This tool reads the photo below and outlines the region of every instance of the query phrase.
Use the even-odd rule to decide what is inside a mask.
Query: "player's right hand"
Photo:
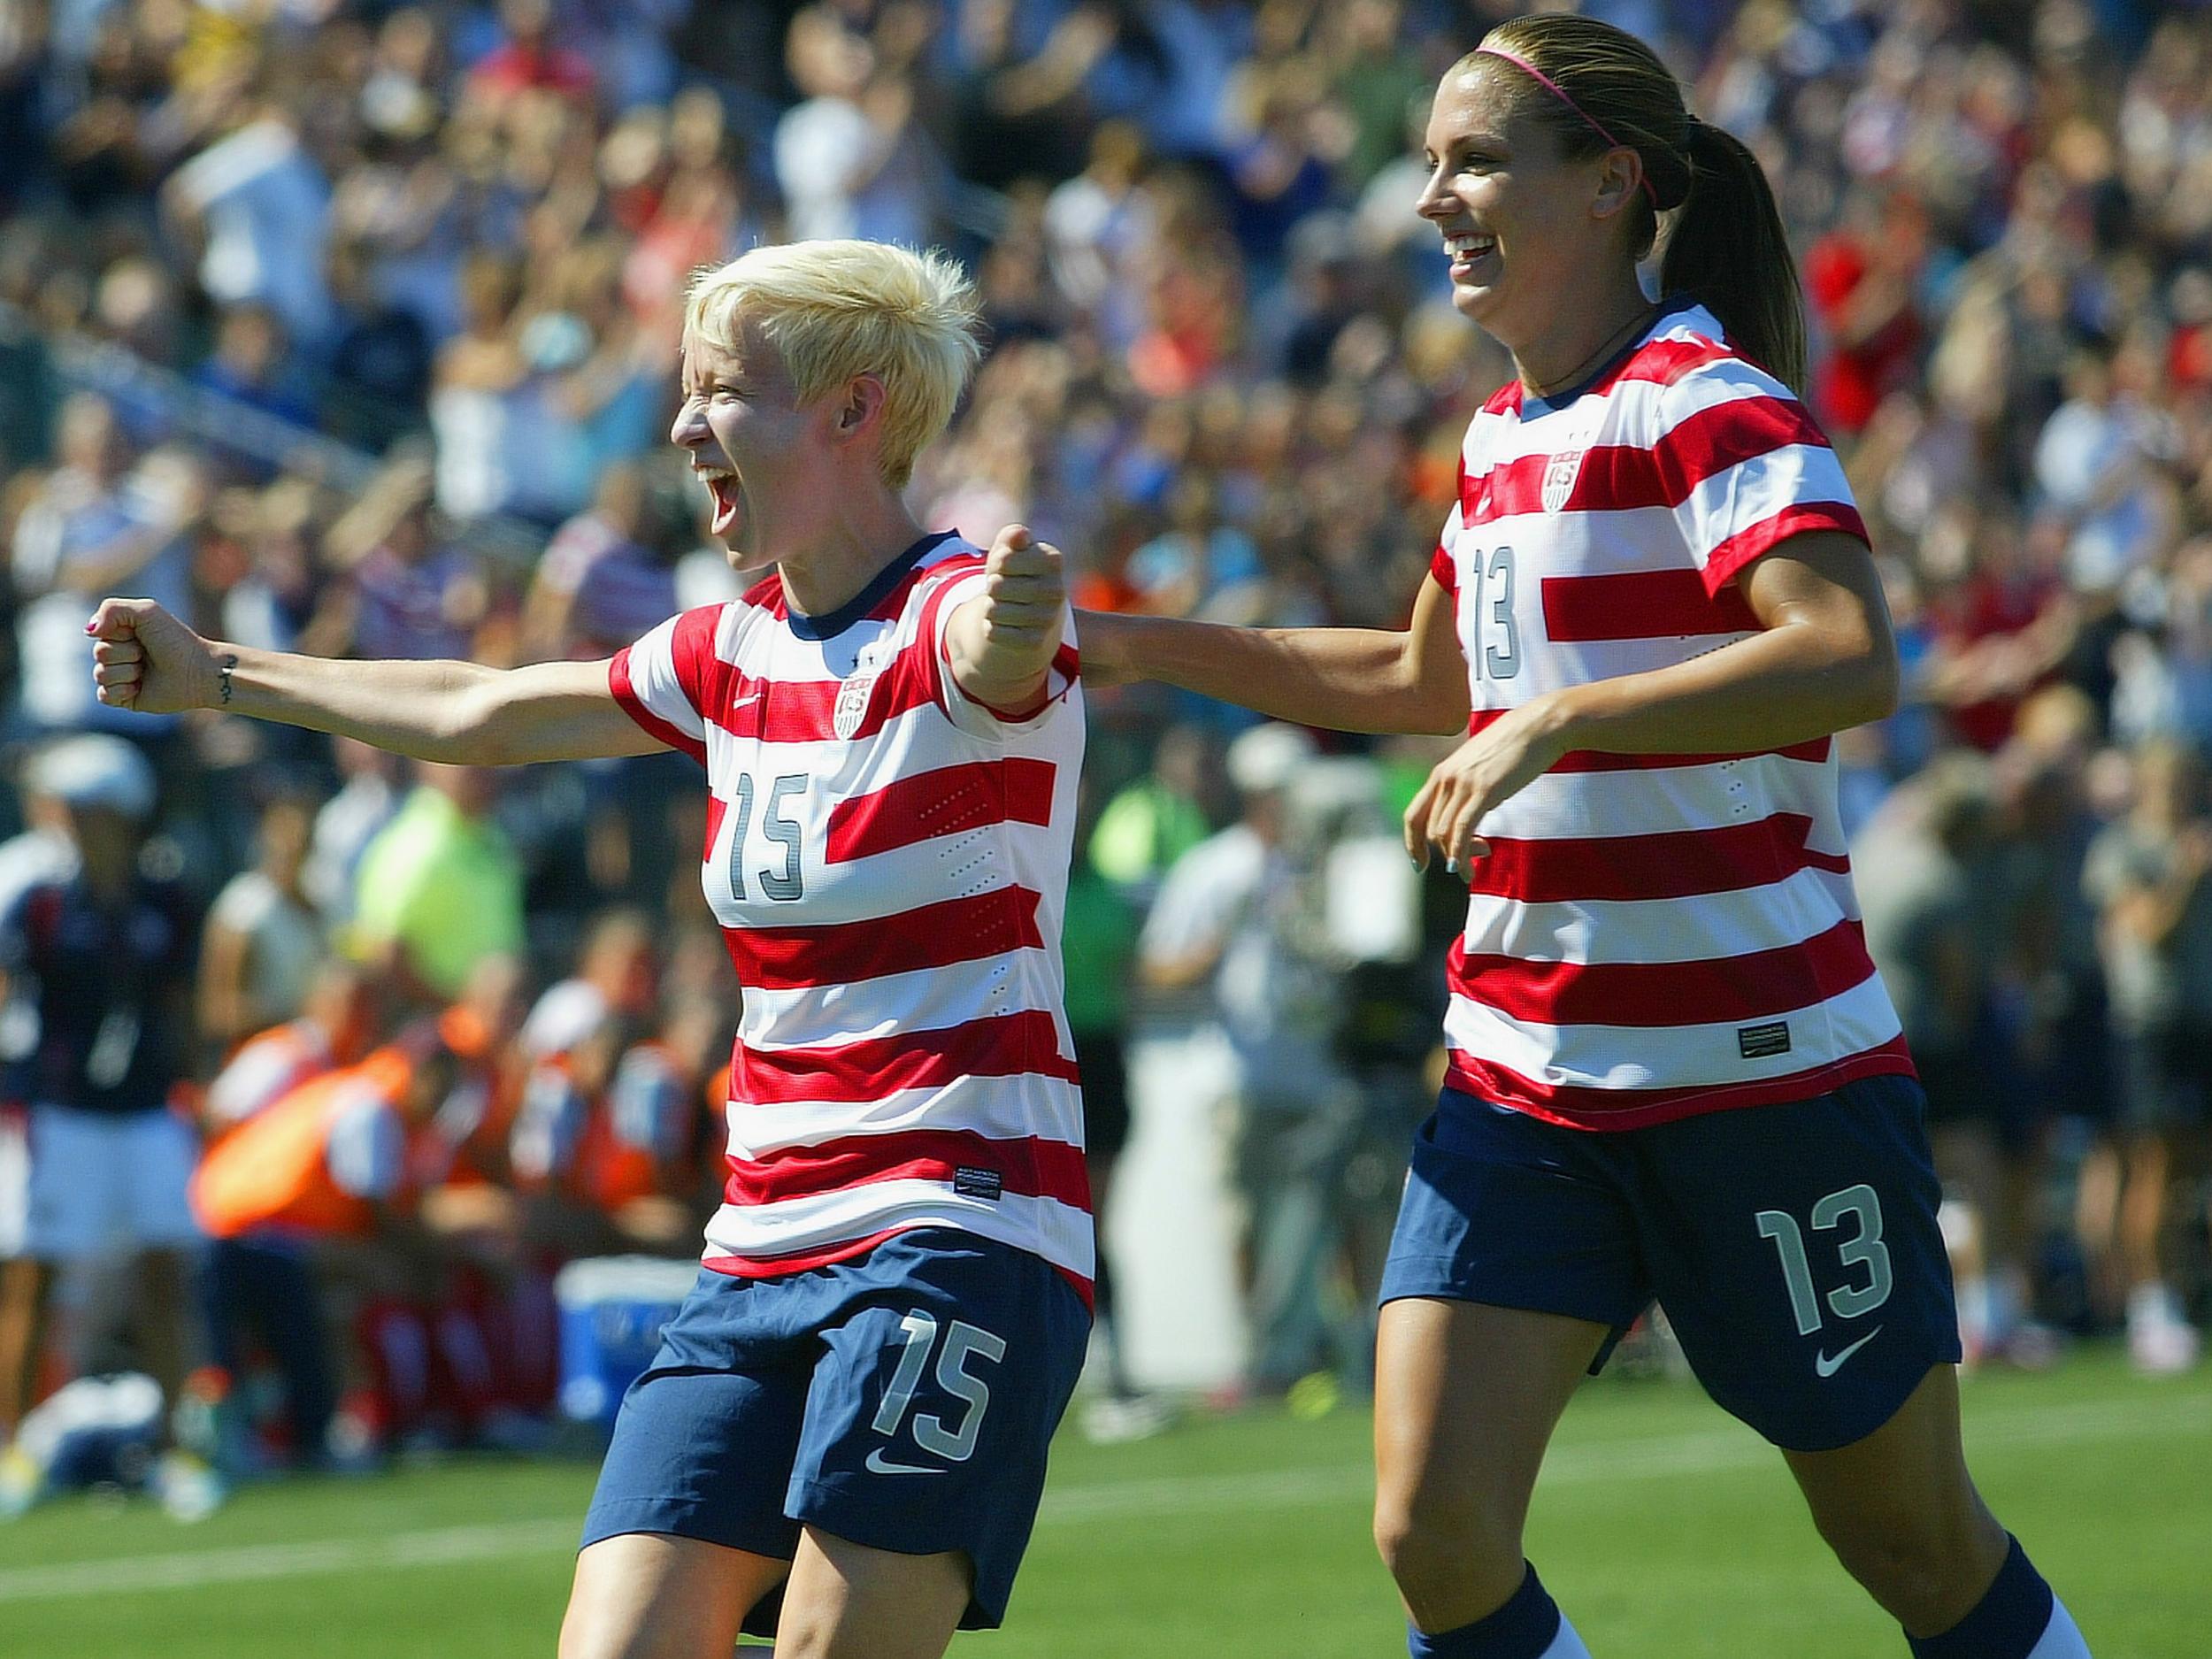
[[[98,699],[105,704],[147,713],[169,713],[213,705],[219,696],[219,667],[210,644],[154,601],[141,599],[104,600],[85,630],[94,640],[94,674]]]

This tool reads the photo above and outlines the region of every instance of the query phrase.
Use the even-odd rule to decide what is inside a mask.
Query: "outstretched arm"
[[[1257,629],[1183,619],[1085,612],[1079,620],[1086,673],[1107,683],[1128,679],[1154,679],[1296,724],[1353,732],[1456,733],[1465,730],[1471,704],[1465,667],[1457,643],[1451,595],[1432,577],[1423,583],[1409,629],[1394,630],[1326,627]]]
[[[151,713],[211,708],[353,738],[411,757],[450,764],[491,765],[648,754],[665,747],[634,723],[612,695],[606,663],[557,662],[504,671],[457,661],[354,661],[269,651],[205,641],[157,603],[142,598],[104,600],[86,630],[95,638],[95,677],[103,703]],[[225,661],[230,662],[228,698],[224,697]]]

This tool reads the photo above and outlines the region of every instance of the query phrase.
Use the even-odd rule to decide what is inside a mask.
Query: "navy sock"
[[[2009,1537],[2007,1558],[1985,1597],[1954,1628],[1930,1638],[1907,1638],[1915,1659],[2026,1659],[2040,1640],[2050,1623],[2055,1602],[2054,1592],[2028,1559],[2016,1539]]]
[[[1427,1634],[1409,1624],[1408,1641],[1410,1659],[1540,1659],[1557,1635],[1563,1618],[1555,1602],[1543,1587],[1532,1563],[1516,1593],[1494,1612],[1471,1624],[1437,1634]]]

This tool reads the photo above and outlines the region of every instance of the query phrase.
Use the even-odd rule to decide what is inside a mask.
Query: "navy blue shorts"
[[[1795,1451],[1827,1450],[1855,1441],[1886,1422],[1933,1365],[1961,1356],[1948,1263],[1935,1217],[1939,1196],[1923,1124],[1923,1094],[1911,1078],[1885,1074],[1801,1102],[1717,1111],[1647,1128],[1607,1133],[1566,1128],[1448,1089],[1417,1137],[1380,1298],[1433,1297],[1557,1313],[1608,1325],[1616,1340],[1655,1298],[1664,1309],[1694,1371],[1717,1402],[1774,1444]]]
[[[672,1533],[786,1560],[795,1555],[802,1524],[865,1546],[909,1554],[965,1551],[975,1571],[963,1629],[999,1624],[1044,1486],[1048,1448],[1083,1364],[1091,1317],[1072,1286],[1041,1258],[987,1239],[947,1228],[898,1233],[860,1257],[774,1279],[744,1279],[706,1270],[664,1333],[659,1353],[626,1394],[585,1525],[582,1544],[630,1532]],[[747,1632],[772,1635],[780,1593],[750,1611]]]

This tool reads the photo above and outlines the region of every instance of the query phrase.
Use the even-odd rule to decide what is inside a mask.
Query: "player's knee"
[[[1402,1497],[1386,1494],[1378,1498],[1372,1531],[1377,1548],[1406,1601],[1417,1610],[1429,1602],[1455,1599],[1472,1582],[1505,1579],[1509,1592],[1524,1567],[1519,1526],[1509,1516],[1467,1498]]]
[[[1909,1515],[1891,1508],[1822,1519],[1820,1531],[1845,1569],[1887,1610],[1913,1630],[1946,1629],[1975,1603],[2003,1557],[2003,1531],[1978,1502],[1950,1509]]]

